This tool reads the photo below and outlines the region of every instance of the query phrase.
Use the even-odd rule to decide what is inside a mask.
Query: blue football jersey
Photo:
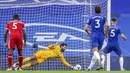
[[[103,35],[104,37],[104,25],[107,20],[106,18],[100,15],[93,15],[95,16],[91,16],[87,22],[87,24],[91,25],[92,31],[92,36],[97,35]]]
[[[122,33],[120,28],[116,26],[111,26],[108,33],[109,39],[108,37],[108,42],[118,42],[118,35]]]

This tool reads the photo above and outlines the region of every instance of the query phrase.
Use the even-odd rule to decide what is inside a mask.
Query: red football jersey
[[[20,21],[16,20],[12,20],[14,21],[10,21],[6,26],[7,29],[9,29],[10,35],[10,37],[22,37],[22,29],[25,28],[24,23]]]

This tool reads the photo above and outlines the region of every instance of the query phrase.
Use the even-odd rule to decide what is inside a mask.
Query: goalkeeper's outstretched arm
[[[62,53],[59,57],[62,63],[68,67],[72,67],[71,66],[65,59]]]
[[[62,63],[68,67],[69,67],[75,70],[75,67],[70,65],[65,59],[62,53],[59,57]]]

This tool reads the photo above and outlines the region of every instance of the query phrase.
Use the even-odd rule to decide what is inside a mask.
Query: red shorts
[[[23,42],[21,37],[16,37],[18,38],[14,37],[16,38],[11,37],[9,42],[8,47],[10,49],[15,49],[16,46],[18,50],[19,49],[22,49],[23,47]]]

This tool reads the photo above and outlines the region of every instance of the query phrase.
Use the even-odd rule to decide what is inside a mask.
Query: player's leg
[[[106,46],[104,36],[100,36],[98,40],[98,46],[99,44],[98,48],[99,52],[98,50],[99,53],[101,48],[102,49],[104,46],[105,44]],[[101,63],[101,59],[102,58],[98,59],[98,65],[96,70],[101,69],[102,69]]]
[[[119,58],[120,67],[121,71],[124,71],[125,70],[123,66],[124,64],[124,62],[123,55],[120,55]]]
[[[111,48],[111,44],[107,43],[107,45],[104,49],[101,57],[101,66],[98,68],[96,69],[99,70],[104,69],[105,59],[106,54],[110,53],[113,49]]]
[[[103,47],[105,47],[107,44],[104,38],[104,36],[100,36],[98,40],[98,44],[100,45],[98,46],[99,52],[100,52],[100,49],[103,49]],[[98,70],[98,69],[102,69],[101,58],[98,60],[98,66],[96,70]],[[102,57],[104,58],[104,55]],[[105,53],[104,54],[105,54]]]
[[[23,63],[37,59],[36,58],[36,56],[34,54],[33,56],[25,58],[24,60],[23,58]],[[20,63],[18,62],[13,65],[17,65]],[[14,66],[14,67],[15,67],[16,66]]]
[[[39,64],[43,62],[44,62],[44,56],[42,55],[42,51],[39,51],[36,53],[31,57],[26,58],[22,61],[24,62],[33,61],[30,63],[26,64],[21,67],[23,68],[27,68],[34,65]]]
[[[32,58],[31,57],[32,61],[33,62],[23,65],[22,68],[27,68],[35,65],[40,64],[45,61],[44,56],[40,55],[41,56],[35,56],[35,54]],[[35,57],[35,58],[34,59],[34,57]]]
[[[123,67],[124,62],[123,57],[123,53],[122,55],[121,48],[120,49],[119,44],[116,44],[115,48],[114,46],[114,52],[119,56],[119,60],[120,66],[121,71],[125,70]]]
[[[23,49],[18,49],[18,55],[19,67],[21,69],[23,61],[22,50]]]
[[[101,36],[99,40],[99,45],[98,49],[100,50],[101,49],[108,48],[109,47],[106,40],[105,41],[104,36]]]
[[[98,54],[98,49],[96,48],[93,49],[93,54],[94,54],[92,58],[91,62],[87,70],[91,70],[91,69],[94,65],[97,60],[99,61],[97,62],[101,61],[98,59],[100,59],[99,52]]]
[[[98,47],[94,47],[96,48],[93,48],[93,52],[96,59],[97,57],[98,64],[100,64],[100,58],[99,51]]]
[[[33,55],[33,56],[23,59],[23,63],[34,60],[36,59],[36,56]]]
[[[12,70],[12,58],[13,60],[12,55],[13,51],[15,47],[15,39],[12,39],[10,36],[10,40],[8,46],[8,70]]]
[[[25,58],[24,60],[23,58],[23,63],[34,60],[36,59],[36,55],[38,57],[42,54],[41,51],[38,51],[38,52],[33,55],[33,56]],[[13,66],[16,67],[16,65],[19,65],[19,62],[16,63],[15,62]]]
[[[17,38],[16,43],[16,45],[18,49],[18,57],[19,65],[19,69],[21,69],[23,61],[23,56],[22,51],[23,45],[22,38],[18,37],[20,38]]]
[[[99,46],[98,43],[98,39],[96,38],[92,38],[92,48],[93,56],[90,64],[87,70],[91,70],[91,69],[97,60],[98,60],[99,63],[100,60],[100,56],[98,52],[99,51],[98,46]]]
[[[104,48],[101,58],[101,64],[104,69],[105,58],[106,54],[110,53],[113,49],[111,48],[111,44],[108,43],[106,47]]]
[[[13,49],[8,49],[8,70],[12,70],[12,57]]]
[[[35,55],[24,59],[23,58],[23,63],[30,61],[36,60],[36,56]],[[19,69],[18,65],[19,67],[19,62],[17,62],[13,64],[13,67],[16,69],[14,70],[18,70]],[[27,64],[26,66],[28,66]],[[21,68],[22,68],[22,67],[21,66]]]
[[[101,58],[101,63],[103,69],[104,67],[105,59],[106,53],[103,52]]]
[[[113,50],[112,49],[111,47],[110,49],[111,45],[112,44],[107,43],[107,40],[103,38],[105,37],[103,36],[101,37],[100,38],[99,43],[99,47],[97,48],[102,49],[104,49],[101,57],[101,61],[99,65],[99,68],[98,66],[96,70],[102,70],[104,67],[105,59],[105,55]]]
[[[28,63],[22,66],[22,68],[26,68],[37,65],[38,64],[39,64],[37,60],[34,60],[30,63]]]

